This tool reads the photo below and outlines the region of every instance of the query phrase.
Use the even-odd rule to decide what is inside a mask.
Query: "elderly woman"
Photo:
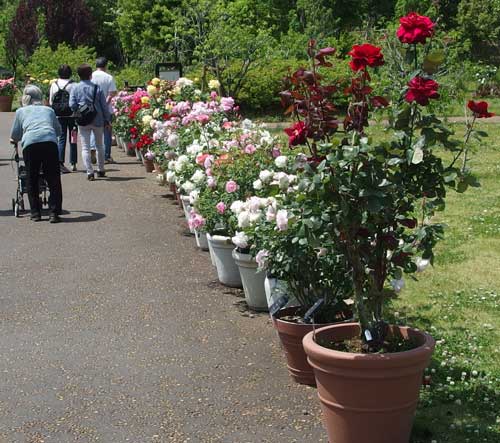
[[[15,119],[11,133],[11,140],[16,143],[20,141],[22,146],[22,152],[27,174],[27,190],[31,211],[31,219],[35,221],[41,221],[41,208],[39,196],[39,179],[40,169],[43,168],[43,172],[49,188],[50,194],[49,199],[50,223],[59,223],[62,204],[62,192],[57,141],[61,133],[61,127],[53,109],[43,105],[42,91],[37,86],[29,85],[23,90],[22,107],[16,111]]]

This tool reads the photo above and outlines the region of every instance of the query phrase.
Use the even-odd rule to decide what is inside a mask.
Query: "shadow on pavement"
[[[66,211],[62,210],[62,221],[65,223],[93,222],[101,219],[105,217],[105,214],[92,212],[88,211]],[[69,218],[65,216],[69,215],[73,215],[76,214],[82,214],[78,216]]]
[[[107,181],[111,181],[122,182],[136,180],[142,180],[145,178],[143,177],[107,177]]]

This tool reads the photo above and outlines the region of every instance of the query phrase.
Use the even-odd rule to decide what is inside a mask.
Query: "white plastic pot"
[[[189,197],[190,196],[181,196],[181,200],[184,213],[187,222],[189,221],[191,210],[192,212],[192,207],[190,206]],[[189,228],[189,229],[192,234],[196,233],[194,228]]]
[[[209,246],[211,246],[219,281],[225,286],[242,288],[242,283],[239,270],[232,255],[234,247],[230,237],[216,235],[208,237]]]
[[[211,235],[207,233],[208,250],[209,250],[211,262],[214,267],[216,266],[215,258],[214,255],[212,247],[211,240],[210,242]]]
[[[265,272],[261,271],[257,271],[258,265],[254,258],[249,254],[243,254],[234,249],[232,255],[239,269],[244,292],[247,305],[252,309],[256,311],[268,311],[268,305],[264,286]]]
[[[208,241],[206,232],[201,232],[195,229],[195,236],[197,245],[200,249],[204,251],[208,251],[209,249]]]

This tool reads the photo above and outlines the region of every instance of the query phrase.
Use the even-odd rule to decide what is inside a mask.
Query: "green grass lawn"
[[[434,268],[420,275],[418,282],[407,279],[407,287],[393,306],[398,322],[428,330],[438,342],[428,373],[430,384],[423,389],[411,443],[438,442],[466,443],[500,442],[500,192],[500,125],[482,125],[490,136],[474,155],[472,164],[481,182],[481,188],[470,189],[462,195],[450,191],[445,212],[438,215],[439,220],[448,225],[445,239],[437,248]],[[460,125],[455,125],[457,133],[462,131]]]

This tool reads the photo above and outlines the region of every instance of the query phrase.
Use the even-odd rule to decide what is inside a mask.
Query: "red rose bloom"
[[[488,112],[488,103],[484,101],[476,102],[470,100],[467,105],[468,107],[473,113],[476,118],[487,118],[491,117],[495,115],[494,113]]]
[[[402,43],[414,44],[419,43],[425,44],[427,38],[433,36],[435,23],[433,23],[429,17],[420,15],[414,12],[410,12],[407,16],[400,18],[400,26],[397,31],[397,36]]]
[[[289,128],[287,128],[283,131],[289,136],[289,142],[290,146],[293,146],[305,143],[307,136],[307,131],[305,123],[301,121],[299,121]]]
[[[373,67],[380,66],[384,64],[383,56],[381,52],[381,48],[374,46],[370,44],[365,44],[361,45],[354,45],[348,55],[352,56],[352,60],[349,64],[352,70],[358,72],[356,71],[364,70],[368,67]]]
[[[409,88],[407,92],[405,97],[406,101],[412,103],[414,101],[423,106],[429,104],[429,99],[436,99],[440,97],[437,91],[439,87],[438,83],[431,79],[426,79],[419,76],[415,76],[408,84]]]

